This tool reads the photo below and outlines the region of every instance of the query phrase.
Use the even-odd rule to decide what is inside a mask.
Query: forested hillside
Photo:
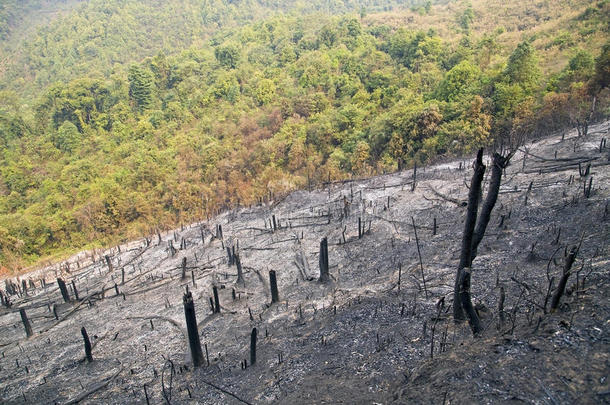
[[[470,151],[483,145],[513,141],[525,135],[547,133],[608,115],[610,48],[607,42],[610,1],[559,1],[472,2],[280,1],[94,1],[64,14],[26,40],[14,63],[3,69],[0,102],[0,263],[12,270],[52,255],[62,255],[85,246],[111,243],[203,217],[221,208],[255,203],[270,193],[276,196],[312,184],[354,176],[366,176]]]

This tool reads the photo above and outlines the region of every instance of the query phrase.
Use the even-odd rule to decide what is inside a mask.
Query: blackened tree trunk
[[[253,328],[251,333],[250,352],[250,364],[253,366],[256,362],[256,354],[257,334],[257,329]]]
[[[504,157],[497,153],[494,153],[492,160],[491,176],[488,190],[474,231],[472,243],[472,248],[469,267],[477,254],[477,249],[483,237],[491,216],[491,213],[496,203],[499,193],[501,182],[502,174],[509,160],[511,155]]]
[[[273,269],[269,271],[270,284],[272,299],[272,303],[280,302],[279,301],[279,295],[278,291],[276,273]]]
[[[551,303],[551,312],[554,312],[558,309],[560,300],[565,290],[569,276],[571,275],[571,268],[576,258],[578,251],[578,247],[573,246],[570,250],[565,259],[564,267],[562,275],[557,288],[552,298]]]
[[[33,335],[32,328],[26,313],[24,309],[20,308],[19,312],[26,332],[26,336],[29,338]]]
[[[184,294],[183,299],[187,329],[192,361],[194,367],[199,367],[203,362],[203,354],[199,337],[193,299],[190,291]]]
[[[455,321],[464,320],[465,318],[461,294],[463,287],[461,283],[467,281],[469,283],[469,277],[465,280],[462,276],[462,270],[467,267],[470,267],[471,263],[472,244],[477,215],[478,201],[484,174],[486,168],[482,161],[483,149],[481,148],[478,152],[475,163],[473,176],[471,182],[469,193],[467,211],[462,242],[460,258],[454,288],[453,313]]]
[[[213,312],[216,313],[220,313],[221,311],[219,300],[218,290],[217,286],[213,286],[214,305],[214,309]]]
[[[92,353],[92,347],[86,330],[84,326],[81,329],[81,333],[83,337],[85,350],[86,358],[88,362],[93,362]]]
[[[57,282],[62,296],[65,302],[68,303],[70,302],[70,299],[68,291],[65,283],[63,279],[59,278],[57,278]]]
[[[320,271],[320,275],[319,282],[328,282],[330,279],[329,273],[328,250],[328,243],[326,237],[321,240],[320,244],[319,263]]]
[[[240,258],[239,254],[236,254],[234,259],[237,267],[237,279],[236,283],[239,284],[244,284],[243,272]]]

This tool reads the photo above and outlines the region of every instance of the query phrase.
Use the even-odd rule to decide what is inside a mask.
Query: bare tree
[[[515,152],[508,152],[505,156],[495,151],[492,156],[492,168],[488,190],[479,215],[478,214],[479,196],[481,192],[481,185],[486,168],[482,161],[483,149],[479,149],[474,165],[474,171],[470,186],[466,218],[459,264],[455,280],[453,308],[455,321],[464,320],[467,315],[474,334],[479,333],[482,329],[477,315],[472,305],[470,294],[470,279],[472,262],[476,256],[478,247],[482,240],[491,217],[491,213],[497,201],[503,172]]]

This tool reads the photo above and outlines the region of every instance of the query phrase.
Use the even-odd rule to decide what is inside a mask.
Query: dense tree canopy
[[[27,49],[30,66],[21,72],[24,78],[35,65],[35,80],[42,88],[32,100],[27,89],[4,79],[0,110],[0,261],[27,262],[94,243],[114,242],[203,217],[223,207],[254,203],[270,193],[279,194],[328,179],[370,175],[457,154],[468,153],[525,128],[541,133],[566,125],[589,109],[592,94],[598,95],[597,115],[608,114],[608,44],[602,49],[566,49],[569,59],[562,71],[547,73],[540,69],[538,51],[529,39],[516,43],[498,58],[497,33],[474,37],[471,13],[459,14],[455,24],[462,37],[458,42],[444,39],[434,30],[415,30],[365,22],[358,16],[274,16],[233,29],[219,30],[206,41],[190,41],[201,33],[189,25],[184,43],[194,44],[179,52],[157,51],[123,67],[124,54],[114,54],[93,39],[124,42],[119,49],[128,50],[139,37],[124,36],[136,18],[149,18],[152,9],[129,10],[137,1],[123,0],[124,10],[96,0],[71,18],[42,29]],[[226,25],[226,8],[236,9],[233,18],[245,18],[247,7],[260,11],[277,7],[276,2],[252,1],[232,2],[206,0],[196,11],[191,0],[183,0],[181,19],[201,18],[213,25]],[[67,39],[69,30],[92,39],[60,49],[47,42],[50,36]],[[376,7],[376,1],[310,3],[307,7]],[[176,2],[158,2],[162,14]],[[435,12],[423,3],[422,14]],[[599,8],[607,11],[608,4],[600,1]]]

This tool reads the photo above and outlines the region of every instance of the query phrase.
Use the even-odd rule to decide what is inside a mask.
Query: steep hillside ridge
[[[23,277],[28,292],[10,296],[13,306],[0,313],[0,343],[2,347],[0,391],[5,404],[80,400],[91,403],[162,402],[164,395],[176,403],[196,400],[203,403],[364,403],[418,399],[409,389],[421,384],[430,402],[463,402],[518,398],[536,402],[554,400],[597,402],[605,395],[603,365],[607,360],[607,304],[610,177],[609,149],[602,143],[609,135],[610,122],[592,127],[586,139],[573,133],[546,138],[522,147],[507,169],[499,200],[473,266],[472,292],[486,329],[482,337],[474,340],[467,325],[453,323],[449,310],[462,228],[466,182],[471,175],[469,159],[418,169],[413,188],[414,172],[404,171],[370,179],[336,182],[323,189],[297,191],[280,200],[230,211],[206,221],[102,251],[84,252],[62,265],[38,270]],[[578,363],[586,385],[569,371],[553,374],[541,360],[537,366],[538,391],[508,375],[519,374],[523,359],[540,360],[551,343],[558,346],[551,359],[564,362],[577,360],[574,346],[587,353]],[[549,278],[560,276],[564,248],[582,242],[568,290],[556,315],[544,315],[542,309]],[[187,286],[193,295],[205,357],[204,367],[193,370],[189,363],[182,298]],[[319,247],[321,238],[328,237],[329,283],[318,282]],[[489,342],[499,342],[498,353],[469,355],[478,365],[463,360],[456,373],[443,367],[456,365],[469,348],[489,348]],[[93,363],[84,362],[81,327],[85,327],[93,342]],[[70,288],[70,302],[64,304],[55,281],[60,276],[77,289],[79,299]],[[281,302],[271,304],[268,270],[276,271]],[[248,357],[251,331],[258,328],[257,363],[252,366]],[[499,287],[505,288],[505,321],[497,332]],[[18,309],[25,308],[35,335],[26,340]],[[230,258],[234,248],[240,259],[245,283],[237,283],[238,270]],[[213,285],[218,288],[220,313],[212,313],[210,306]],[[446,373],[453,373],[446,389],[437,386]],[[407,390],[395,391],[403,375],[408,379]],[[499,369],[489,362],[497,359],[505,368]],[[560,385],[567,384],[571,389],[559,393]],[[538,338],[523,341],[525,332]]]

